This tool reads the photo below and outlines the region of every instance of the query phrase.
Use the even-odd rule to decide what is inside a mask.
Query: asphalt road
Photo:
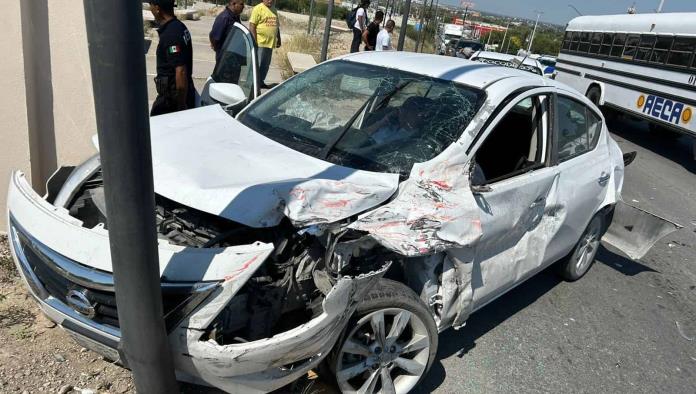
[[[458,331],[450,329],[441,334],[438,358],[424,382],[418,388],[418,393],[525,393],[529,392],[604,393],[696,393],[696,162],[691,157],[691,141],[685,137],[675,140],[649,132],[642,122],[619,119],[608,123],[623,152],[638,151],[637,159],[627,168],[623,195],[625,201],[681,224],[684,228],[660,241],[642,261],[633,261],[602,247],[594,265],[585,277],[574,283],[562,282],[550,270],[543,272],[473,315],[465,327]]]

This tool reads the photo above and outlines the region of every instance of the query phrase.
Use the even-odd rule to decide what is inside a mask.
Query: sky
[[[578,15],[568,4],[572,4],[584,15],[620,14],[626,12],[629,6],[633,4],[634,0],[470,0],[475,4],[474,8],[478,10],[531,19],[537,18],[534,10],[539,10],[544,12],[540,20],[565,25],[568,21]],[[665,0],[663,12],[682,12],[689,11],[696,12],[696,0]],[[635,0],[635,5],[638,13],[654,12],[661,0]],[[441,0],[443,2],[455,5],[459,4],[459,0]]]

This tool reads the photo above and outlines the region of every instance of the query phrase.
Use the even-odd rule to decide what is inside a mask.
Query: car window
[[[258,132],[291,148],[333,163],[363,170],[397,173],[407,176],[414,164],[432,159],[459,138],[486,98],[483,91],[448,81],[387,68],[348,61],[332,61],[320,65],[296,76],[274,89],[252,104],[239,117],[240,121]]]
[[[602,130],[602,120],[591,111],[588,107],[581,103],[566,97],[558,96],[558,111],[557,115],[558,121],[557,138],[558,160],[561,162],[577,156],[589,151],[593,150],[596,145]]]
[[[223,53],[220,60],[216,65],[211,76],[215,82],[230,83],[239,85],[248,98],[253,90],[253,72],[252,49],[250,45],[250,41],[246,38],[244,32],[238,28],[231,28],[229,33],[223,45]]]
[[[504,115],[487,136],[475,154],[475,163],[472,174],[472,185],[480,185],[491,183],[539,168],[544,165],[546,155],[547,115],[548,97],[543,95],[524,98],[519,101]]]

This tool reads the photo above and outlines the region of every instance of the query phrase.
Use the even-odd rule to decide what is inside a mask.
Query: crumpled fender
[[[211,339],[202,341],[203,332],[242,286],[234,280],[224,283],[210,299],[189,316],[170,337],[174,354],[176,368],[194,376],[198,376],[207,383],[231,392],[268,392],[290,383],[318,364],[332,349],[342,329],[363,297],[388,269],[388,264],[379,270],[353,277],[342,277],[332,288],[323,302],[323,313],[310,321],[291,330],[269,338],[245,343],[221,345]]]
[[[478,207],[473,194],[470,189],[469,175],[470,171],[469,158],[460,144],[453,144],[434,160],[413,165],[409,179],[400,185],[397,195],[392,201],[364,215],[348,227],[367,232],[382,245],[405,256],[419,256],[441,252],[448,249],[467,246],[478,240],[482,233]]]

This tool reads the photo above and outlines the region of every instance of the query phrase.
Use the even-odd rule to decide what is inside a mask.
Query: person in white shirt
[[[395,27],[395,22],[391,19],[386,22],[385,28],[380,31],[377,36],[375,48],[376,51],[380,51],[393,50],[391,42],[391,35]]]
[[[356,11],[355,16],[355,22],[353,25],[353,39],[351,45],[350,53],[358,52],[360,44],[362,40],[362,35],[366,28],[368,23],[367,15],[367,11],[366,11],[370,4],[370,0],[362,0],[359,6]]]

